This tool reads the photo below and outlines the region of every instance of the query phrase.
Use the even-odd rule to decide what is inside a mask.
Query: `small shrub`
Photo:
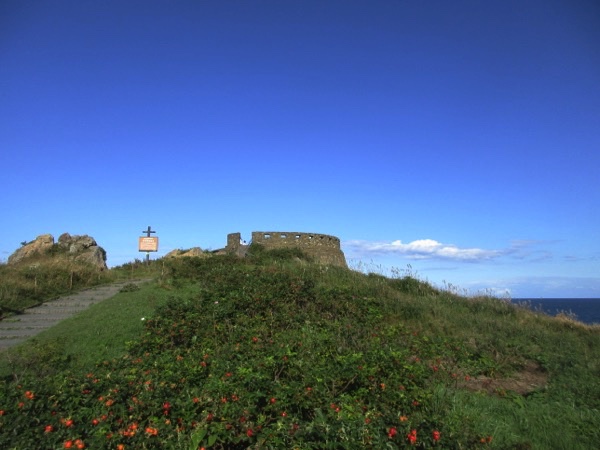
[[[131,292],[138,291],[140,288],[137,284],[133,283],[128,283],[124,285],[120,290],[121,293]]]

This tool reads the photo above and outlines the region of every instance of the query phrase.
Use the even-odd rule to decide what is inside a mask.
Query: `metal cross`
[[[149,236],[150,238],[151,233],[156,233],[156,231],[152,231],[151,228],[151,226],[148,226],[147,230],[142,231],[142,233],[146,233],[148,238]]]

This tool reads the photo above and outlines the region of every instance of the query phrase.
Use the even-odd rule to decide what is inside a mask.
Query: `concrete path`
[[[0,321],[0,351],[21,343],[26,340],[51,327],[57,323],[82,311],[94,304],[114,296],[126,285],[131,283],[140,284],[150,281],[150,279],[126,281],[96,287],[56,299],[28,309],[22,314],[11,316]]]

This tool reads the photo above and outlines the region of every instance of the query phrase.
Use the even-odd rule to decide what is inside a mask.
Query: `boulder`
[[[92,265],[102,270],[107,269],[106,262],[106,254],[105,250],[101,247],[97,246],[91,246],[74,258],[75,260]]]
[[[63,233],[58,240],[58,245],[67,250],[71,253],[79,253],[91,247],[96,247],[97,245],[96,241],[91,237],[87,235],[80,235],[72,236],[68,233]]]
[[[44,256],[50,259],[57,259],[67,257],[74,261],[83,262],[94,266],[101,270],[107,269],[106,260],[106,253],[104,249],[98,246],[96,241],[91,237],[87,235],[76,235],[72,236],[68,233],[63,233],[55,245],[53,236],[49,234],[39,236],[33,241],[26,244],[11,255],[8,259],[8,264],[15,264],[25,259],[35,256]]]
[[[8,264],[15,264],[25,259],[35,256],[39,256],[44,254],[54,246],[54,237],[50,234],[45,234],[37,237],[35,240],[25,244],[8,257]]]

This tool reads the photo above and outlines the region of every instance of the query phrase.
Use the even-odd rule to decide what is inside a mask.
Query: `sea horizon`
[[[527,303],[532,310],[540,310],[548,315],[553,316],[563,313],[573,317],[579,321],[588,324],[600,324],[600,298],[595,297],[585,298],[563,297],[539,297],[535,298],[529,297],[524,298],[515,298],[511,299],[511,303],[518,304]]]

